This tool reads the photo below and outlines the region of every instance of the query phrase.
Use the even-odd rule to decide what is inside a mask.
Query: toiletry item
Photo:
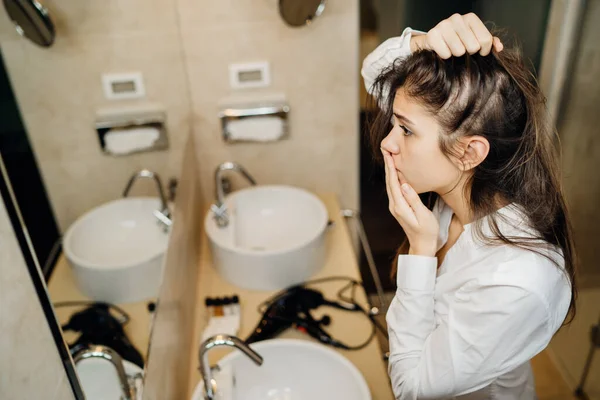
[[[205,300],[205,305],[208,311],[207,315],[208,315],[209,318],[213,316],[214,316],[214,310],[213,305],[214,307],[214,301],[212,298],[208,297],[206,297]]]
[[[207,316],[208,318],[206,326],[202,334],[202,339],[203,341],[216,334],[224,334],[237,335],[240,325],[240,314],[239,297],[237,296],[229,296],[213,298],[209,297],[205,298],[205,305],[207,308]]]
[[[221,298],[217,298],[215,301],[214,312],[215,310],[215,316],[217,317],[221,317],[224,315],[223,304],[223,299]]]

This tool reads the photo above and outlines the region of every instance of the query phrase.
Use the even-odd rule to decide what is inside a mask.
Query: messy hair
[[[487,57],[477,54],[443,59],[431,50],[420,50],[405,58],[398,59],[380,74],[373,84],[372,91],[379,104],[380,110],[371,126],[370,139],[375,157],[381,161],[380,145],[384,137],[390,132],[395,92],[401,87],[407,96],[425,108],[440,124],[439,146],[445,155],[451,157],[460,137],[477,135],[484,137],[490,144],[488,156],[473,169],[465,188],[465,195],[469,202],[475,220],[474,233],[488,244],[504,244],[531,250],[548,258],[560,268],[564,258],[564,270],[571,282],[572,292],[569,323],[575,313],[576,286],[575,281],[575,256],[572,230],[562,188],[555,130],[550,126],[543,95],[534,76],[526,66],[519,49],[506,49],[500,52],[492,51]],[[517,204],[523,212],[533,233],[507,237],[499,230],[498,223],[502,216],[494,212],[500,202]],[[481,221],[487,215],[492,234],[484,234]],[[433,207],[438,195],[430,192],[428,206]],[[408,253],[408,240],[399,249],[398,254]],[[391,275],[395,275],[395,261]]]

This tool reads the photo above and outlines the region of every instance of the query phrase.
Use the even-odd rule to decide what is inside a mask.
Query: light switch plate
[[[264,62],[242,63],[229,64],[229,70],[230,86],[235,89],[244,88],[250,88],[265,87],[269,86],[271,82],[269,62],[263,61]]]
[[[133,72],[131,73],[120,73],[102,74],[102,84],[105,97],[110,100],[143,98],[145,95],[145,89],[143,79],[141,72]]]

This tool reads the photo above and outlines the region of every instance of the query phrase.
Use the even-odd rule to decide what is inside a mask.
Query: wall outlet
[[[102,74],[102,84],[105,97],[110,100],[143,98],[145,95],[145,89],[141,72],[134,72],[131,73]]]
[[[229,70],[230,86],[235,89],[244,88],[250,88],[265,87],[269,86],[271,82],[269,62],[264,62],[242,63],[229,64]]]

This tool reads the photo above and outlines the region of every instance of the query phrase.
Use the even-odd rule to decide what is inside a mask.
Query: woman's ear
[[[460,139],[459,140],[461,144],[461,151],[462,155],[459,159],[460,163],[459,168],[465,172],[474,168],[484,161],[489,152],[490,146],[488,140],[482,136],[468,136]]]

